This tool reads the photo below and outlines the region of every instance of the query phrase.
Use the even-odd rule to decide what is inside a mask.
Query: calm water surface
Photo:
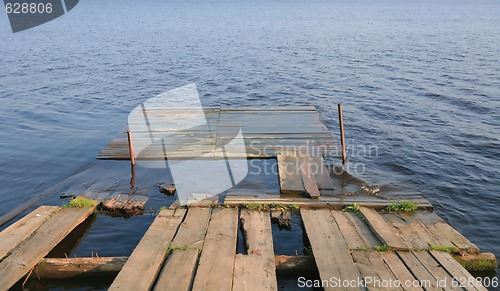
[[[351,172],[370,183],[390,189],[402,189],[422,192],[434,205],[440,215],[485,251],[500,255],[500,152],[500,3],[496,1],[418,1],[345,2],[321,1],[107,1],[85,0],[68,14],[52,22],[24,32],[11,34],[5,14],[0,14],[0,151],[2,158],[0,165],[0,216],[18,205],[93,163],[97,152],[124,127],[128,112],[141,102],[162,92],[193,82],[197,84],[203,104],[207,106],[228,106],[313,105],[317,107],[324,121],[337,137],[336,103],[343,102]],[[102,256],[128,254],[153,218],[145,216],[126,220],[101,216],[97,218],[102,227],[91,231],[76,252],[82,256],[93,250]],[[119,240],[130,235],[130,223],[137,231],[135,238]],[[47,198],[48,202],[59,203],[55,194]],[[162,196],[151,198],[159,204]]]

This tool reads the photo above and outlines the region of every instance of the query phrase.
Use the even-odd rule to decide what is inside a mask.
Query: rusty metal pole
[[[339,123],[340,134],[342,151],[342,164],[345,164],[346,162],[347,157],[346,156],[345,139],[344,134],[344,129],[342,113],[342,103],[339,103],[338,105]]]
[[[134,152],[132,139],[131,132],[130,130],[127,130],[128,143],[129,147],[130,158],[132,167],[136,166],[135,165],[135,157]]]

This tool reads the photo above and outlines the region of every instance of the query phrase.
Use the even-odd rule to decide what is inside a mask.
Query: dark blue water
[[[382,185],[387,189],[405,189],[423,192],[435,206],[437,212],[484,251],[500,255],[500,152],[500,3],[495,1],[383,1],[376,3],[365,1],[192,1],[107,1],[85,0],[66,15],[46,24],[24,32],[11,34],[5,13],[0,13],[0,154],[0,215],[91,164],[99,150],[124,127],[128,112],[141,102],[164,91],[195,82],[204,105],[315,105],[324,121],[337,137],[336,103],[343,102],[350,171],[370,183]],[[125,234],[123,225],[113,232],[111,219],[109,233],[92,234],[95,242],[107,235]],[[126,252],[137,242],[133,241],[121,249],[117,241],[114,256]],[[150,218],[138,218],[150,223]]]

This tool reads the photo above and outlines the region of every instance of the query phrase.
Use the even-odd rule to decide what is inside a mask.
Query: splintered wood
[[[234,275],[233,290],[278,290],[277,284],[271,226],[270,216],[269,212],[252,211],[244,209],[241,213],[240,217],[244,233],[247,250],[247,255],[240,254],[236,255]]]

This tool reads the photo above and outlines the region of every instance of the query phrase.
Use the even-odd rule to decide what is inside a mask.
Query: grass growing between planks
[[[95,201],[92,200],[84,197],[82,196],[78,196],[62,206],[64,208],[80,208],[91,207],[95,207],[96,205]]]
[[[399,203],[392,203],[388,205],[385,209],[386,211],[391,212],[412,212],[418,209],[418,205],[416,203],[409,201],[403,201]]]
[[[174,251],[176,250],[181,251],[183,251],[188,250],[188,246],[184,245],[180,246],[168,246],[166,250],[166,254],[169,255]]]
[[[360,205],[358,203],[354,203],[353,205],[346,206],[341,210],[344,212],[351,212],[357,215],[360,219],[364,221],[365,219],[360,210]]]

